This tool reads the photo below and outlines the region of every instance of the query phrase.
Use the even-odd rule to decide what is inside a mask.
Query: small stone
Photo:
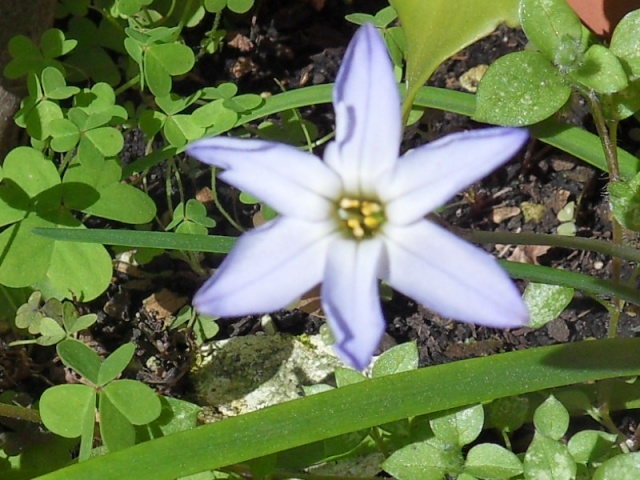
[[[167,289],[162,289],[143,300],[143,305],[147,313],[155,316],[155,318],[162,320],[175,313],[187,303],[187,297],[179,296],[175,293]]]
[[[568,160],[562,159],[554,159],[551,161],[551,165],[554,171],[558,172],[572,170],[575,166],[575,161]]]
[[[520,208],[516,207],[497,207],[493,209],[491,216],[492,221],[497,224],[502,223],[503,221],[516,216],[520,214],[521,212]]]
[[[488,65],[484,64],[480,64],[470,69],[460,76],[459,80],[461,87],[470,92],[473,93],[477,92],[478,85],[483,76],[488,69]]]

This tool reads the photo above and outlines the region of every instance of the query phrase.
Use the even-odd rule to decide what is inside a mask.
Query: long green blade
[[[456,362],[389,376],[289,402],[141,444],[56,471],[38,478],[42,480],[115,480],[125,478],[140,480],[167,480],[229,465],[388,422],[464,405],[572,384],[640,374],[640,338],[589,341],[514,352]]]

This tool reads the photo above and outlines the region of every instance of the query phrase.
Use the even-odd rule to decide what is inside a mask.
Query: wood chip
[[[497,207],[492,210],[491,219],[494,223],[499,224],[508,219],[516,216],[520,214],[521,212],[520,208],[516,207]]]
[[[227,43],[228,46],[235,48],[243,52],[248,52],[254,49],[254,43],[246,36],[239,33],[236,33]]]
[[[175,293],[167,289],[162,289],[143,300],[143,305],[146,312],[151,315],[160,320],[162,320],[174,314],[187,303],[187,297],[179,296]]]
[[[550,246],[532,245],[518,245],[507,259],[511,261],[515,261],[521,263],[525,263],[530,264],[539,265],[538,258],[539,257],[547,253],[551,247]]]

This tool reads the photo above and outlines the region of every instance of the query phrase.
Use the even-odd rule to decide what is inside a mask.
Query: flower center
[[[384,223],[386,219],[382,205],[376,201],[355,199],[347,197],[343,197],[338,203],[337,213],[344,230],[356,239],[359,240],[373,237]]]

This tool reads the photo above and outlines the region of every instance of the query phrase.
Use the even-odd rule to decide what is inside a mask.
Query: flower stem
[[[616,144],[617,142],[617,133],[618,121],[610,118],[605,118],[600,100],[595,93],[590,93],[587,97],[598,135],[600,139],[605,157],[607,161],[610,182],[616,182],[620,180],[620,175]],[[613,303],[616,308],[611,312],[608,333],[608,337],[612,338],[616,337],[621,313],[623,306],[623,301],[618,298],[614,298]],[[622,246],[624,234],[623,227],[614,216],[610,204],[612,228],[613,244],[617,246]],[[622,257],[614,256],[611,265],[611,275],[613,282],[621,284]]]

